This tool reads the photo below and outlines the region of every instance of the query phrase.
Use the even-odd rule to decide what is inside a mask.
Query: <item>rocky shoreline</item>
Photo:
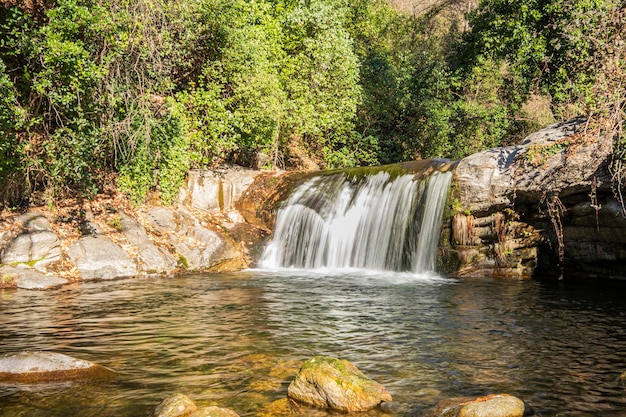
[[[229,271],[247,268],[253,260],[251,253],[269,231],[247,223],[233,205],[258,175],[275,175],[237,167],[230,167],[221,171],[193,171],[189,173],[187,186],[181,190],[179,203],[168,208],[158,203],[134,208],[121,196],[102,198],[88,202],[74,202],[65,207],[52,208],[44,207],[34,208],[23,214],[5,215],[0,230],[0,288],[47,289],[79,281],[116,279],[134,277],[169,276],[194,272]]]

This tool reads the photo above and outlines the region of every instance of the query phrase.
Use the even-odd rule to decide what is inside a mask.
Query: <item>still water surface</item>
[[[46,292],[0,291],[0,354],[28,350],[49,350],[96,362],[117,371],[116,378],[100,382],[80,381],[24,386],[0,385],[0,416],[117,416],[147,416],[162,399],[176,392],[184,392],[199,405],[217,405],[234,409],[242,416],[280,415],[270,403],[284,399],[288,384],[303,361],[314,355],[328,355],[350,360],[371,377],[382,383],[395,398],[382,409],[362,416],[421,416],[442,399],[506,392],[526,400],[542,416],[626,416],[626,388],[618,386],[616,379],[626,368],[626,286],[608,283],[602,287],[565,282],[503,281],[492,279],[452,280],[434,276],[378,275],[358,272],[338,274],[248,271],[234,274],[203,275],[163,279],[87,283]],[[298,415],[337,415],[302,408]]]

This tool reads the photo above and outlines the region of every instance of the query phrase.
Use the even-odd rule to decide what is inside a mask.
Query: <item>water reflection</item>
[[[350,270],[339,274],[253,271],[236,274],[196,276],[167,279],[89,283],[48,292],[5,291],[0,294],[0,353],[39,349],[57,351],[96,362],[116,370],[119,376],[106,382],[80,381],[29,386],[0,386],[0,416],[146,416],[165,396],[182,391],[200,405],[218,405],[235,409],[242,416],[280,415],[288,408],[284,399],[288,385],[302,362],[315,354],[330,355],[351,360],[368,375],[383,383],[395,398],[382,412],[388,416],[420,416],[441,400],[451,397],[507,391],[528,401],[543,416],[626,415],[625,390],[615,383],[615,378],[626,369],[626,307],[621,300],[624,287],[602,290],[574,285],[559,286],[530,281],[500,281],[491,279],[458,281],[432,276],[366,274]],[[298,414],[327,417],[328,413],[303,409]],[[369,417],[381,414],[377,411],[364,414]]]

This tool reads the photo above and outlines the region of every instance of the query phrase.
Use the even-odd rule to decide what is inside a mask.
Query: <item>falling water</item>
[[[273,239],[266,249],[261,264],[266,268],[342,269],[353,268],[386,271],[407,271],[415,273],[434,271],[443,211],[451,178],[451,172],[436,171],[428,175],[405,174],[399,175],[382,170],[374,174],[357,176],[342,172],[314,177],[297,187],[278,213]]]

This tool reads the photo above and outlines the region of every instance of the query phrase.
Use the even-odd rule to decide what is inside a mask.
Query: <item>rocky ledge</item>
[[[102,197],[94,201],[65,202],[69,206],[36,208],[24,214],[4,215],[0,227],[0,288],[47,289],[82,280],[108,280],[128,277],[167,276],[192,272],[237,270],[247,267],[254,257],[251,253],[269,232],[246,222],[235,206],[246,188],[258,177],[275,175],[233,166],[222,170],[189,172],[187,186],[181,189],[179,202],[171,206],[164,206],[158,203],[132,208],[122,196]]]
[[[450,202],[452,208],[443,228],[440,263],[442,270],[455,275],[528,277],[534,274],[599,276],[606,278],[626,278],[623,265],[626,260],[626,219],[623,206],[615,197],[612,187],[609,166],[612,155],[612,139],[603,135],[585,119],[577,118],[564,123],[555,124],[530,135],[519,145],[497,148],[474,154],[460,161],[456,167]]]

